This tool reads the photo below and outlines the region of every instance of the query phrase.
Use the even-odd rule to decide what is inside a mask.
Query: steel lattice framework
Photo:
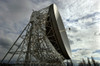
[[[15,61],[17,62],[15,63],[35,63],[33,62],[38,63],[58,63],[62,64],[63,61],[66,56],[64,57],[62,52],[57,44],[58,44],[58,42],[54,28],[52,24],[53,24],[52,18],[50,18],[50,7],[46,7],[48,8],[45,8],[39,11],[33,11],[32,15],[31,16],[30,21],[19,36],[12,46],[4,57],[1,62],[2,62],[7,58],[8,60],[7,63],[10,63],[13,58],[18,60]],[[7,57],[8,55],[8,58]],[[15,55],[15,58],[14,57]]]

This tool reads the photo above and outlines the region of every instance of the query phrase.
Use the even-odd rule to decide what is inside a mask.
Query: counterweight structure
[[[57,63],[62,64],[63,60],[66,59],[70,59],[71,57],[71,53],[68,39],[66,33],[65,29],[63,24],[59,13],[55,4],[53,4],[48,7],[43,9],[42,9],[38,11],[33,11],[32,15],[31,16],[30,21],[19,36],[12,46],[2,60],[1,62],[2,64],[5,59],[9,60],[6,62],[9,63],[15,60],[17,64],[18,63],[20,64],[23,63],[27,64],[30,63]]]

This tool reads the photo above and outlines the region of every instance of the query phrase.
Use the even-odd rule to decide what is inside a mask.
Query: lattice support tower
[[[34,63],[32,64],[37,63],[47,63],[54,64],[54,63],[58,64],[63,65],[63,60],[65,59],[62,55],[62,53],[60,49],[59,50],[58,42],[54,29],[52,24],[53,24],[52,18],[50,18],[50,16],[49,7],[42,9],[38,11],[33,11],[31,16],[30,21],[26,26],[22,32],[14,43],[4,57],[1,62],[2,63],[5,59],[9,60],[6,62],[9,63],[13,61],[16,61],[16,63],[23,64]]]

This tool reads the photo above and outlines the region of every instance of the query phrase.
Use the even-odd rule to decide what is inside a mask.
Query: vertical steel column
[[[32,34],[33,24],[31,22],[31,27],[29,33],[29,37],[27,49],[25,59],[25,63],[30,63],[31,61],[31,40]]]

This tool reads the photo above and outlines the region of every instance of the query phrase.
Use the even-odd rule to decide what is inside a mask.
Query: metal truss
[[[63,60],[63,56],[60,54],[59,53],[60,51],[58,47],[56,46],[56,50],[53,45],[56,45],[57,44],[57,42],[54,31],[51,24],[52,24],[49,17],[48,13],[48,9],[49,8],[45,9],[45,14],[43,10],[39,11],[34,11],[32,14],[30,21],[19,36],[11,47],[2,60],[1,63],[6,59],[8,60],[7,63],[9,63],[14,60],[17,61],[15,62],[20,64],[23,63],[29,64],[27,63],[35,63],[33,62],[42,63],[61,63],[62,65]]]

